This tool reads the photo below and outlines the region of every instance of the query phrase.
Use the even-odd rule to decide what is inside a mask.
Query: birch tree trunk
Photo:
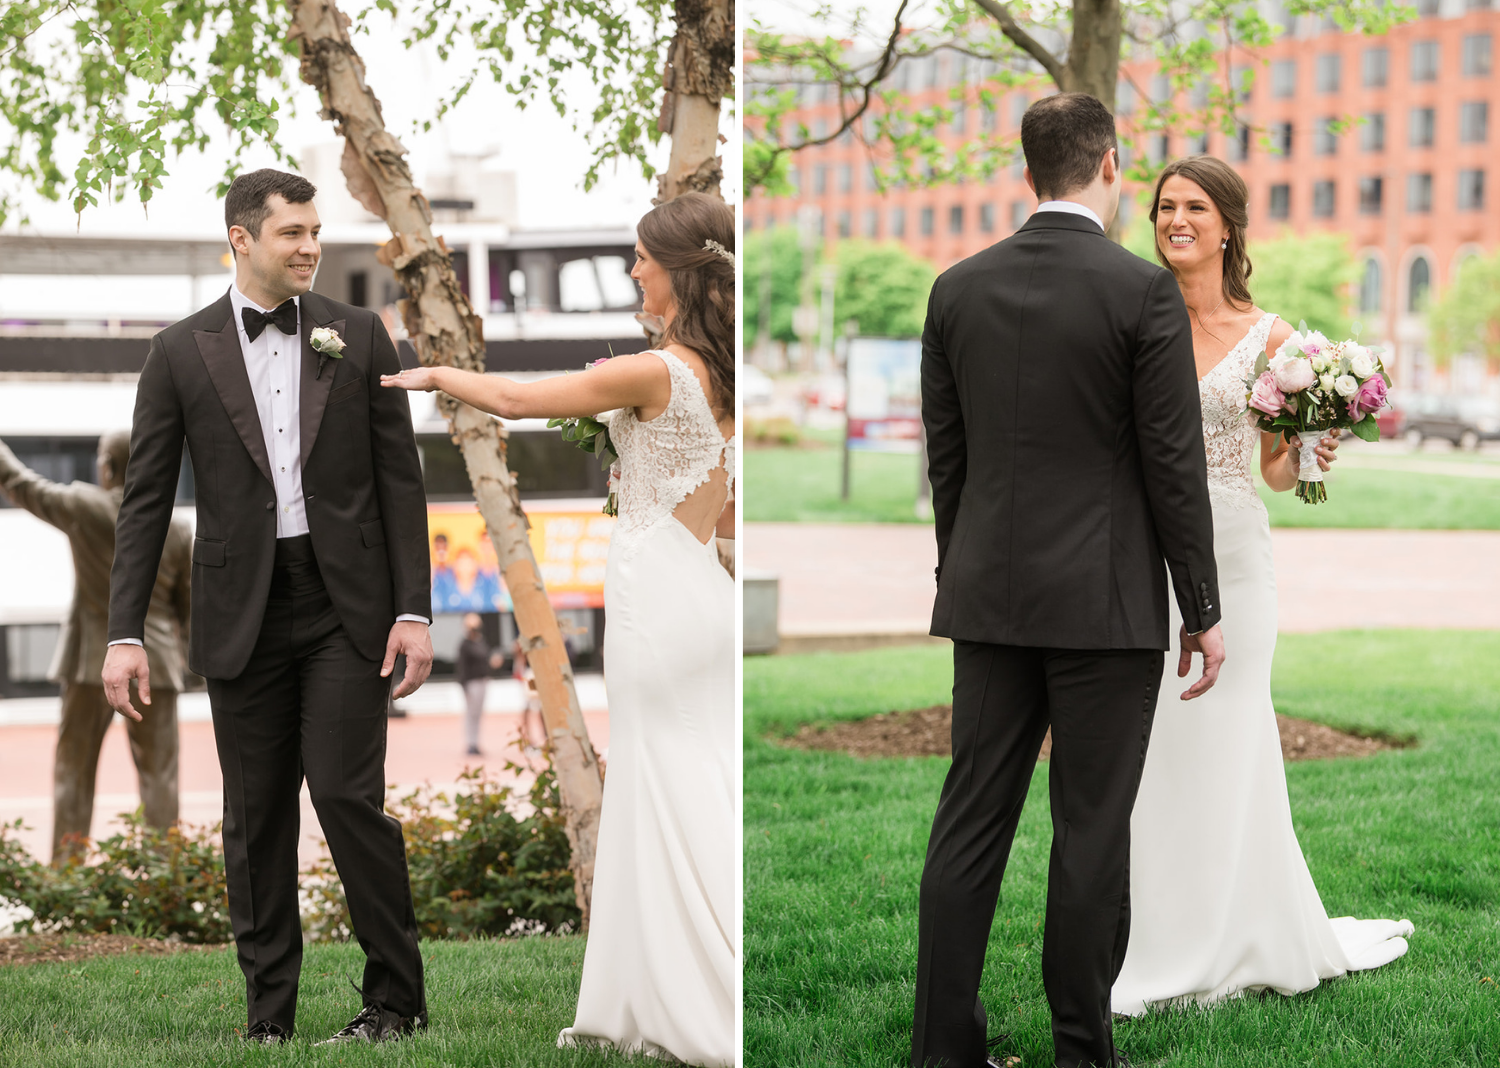
[[[289,0],[293,39],[301,42],[301,78],[319,92],[323,112],[346,142],[341,166],[352,196],[387,222],[393,236],[381,250],[380,261],[393,269],[408,294],[400,306],[407,332],[423,365],[483,371],[482,323],[462,292],[444,243],[432,234],[430,204],[413,183],[404,148],[384,127],[380,104],[365,80],[365,69],[348,36],[349,19],[329,0]],[[503,428],[488,415],[439,393],[439,405],[464,456],[479,510],[487,525],[539,693],[571,849],[575,891],[585,931],[588,925],[602,787],[600,769],[583,721],[566,650],[531,549],[514,476],[508,468]]]
[[[720,186],[723,174],[718,152],[721,99],[732,94],[735,53],[733,0],[675,0],[674,11],[676,33],[671,42],[663,78],[664,98],[657,129],[671,137],[669,165],[658,177],[658,194],[653,203],[662,204],[690,190],[722,197]]]

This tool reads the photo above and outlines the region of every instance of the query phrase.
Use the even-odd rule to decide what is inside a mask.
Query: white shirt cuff
[[[143,643],[141,639],[131,638],[124,638],[108,642],[108,646],[127,644],[143,647]]]
[[[430,626],[432,621],[427,617],[410,614],[402,614],[397,617],[396,622],[408,621],[417,622]]]

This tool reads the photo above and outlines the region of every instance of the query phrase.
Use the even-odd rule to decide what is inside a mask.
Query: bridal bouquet
[[[607,500],[603,510],[604,514],[612,517],[618,515],[618,483],[619,479],[618,456],[610,438],[607,425],[591,416],[548,419],[548,428],[561,428],[563,439],[574,443],[578,448],[600,458],[602,469],[610,469]],[[585,365],[585,370],[595,368],[612,358],[612,354]]]
[[[1308,331],[1305,322],[1279,348],[1272,359],[1261,352],[1251,375],[1246,379],[1246,421],[1265,432],[1299,436],[1302,442],[1296,497],[1314,505],[1328,499],[1315,451],[1318,440],[1330,429],[1348,430],[1365,441],[1378,441],[1380,434],[1373,414],[1388,406],[1390,379],[1377,353],[1351,340],[1334,343],[1317,331]]]

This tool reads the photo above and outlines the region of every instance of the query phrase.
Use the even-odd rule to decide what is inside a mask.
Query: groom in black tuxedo
[[[987,1018],[977,992],[1005,865],[1044,734],[1051,727],[1050,793],[1053,828],[1042,966],[1059,1067],[1126,1064],[1112,1043],[1110,991],[1123,963],[1129,930],[1129,830],[1169,640],[1164,561],[1184,620],[1184,649],[1204,654],[1203,676],[1183,697],[1196,696],[1214,684],[1223,655],[1210,507],[1190,323],[1174,277],[1110,241],[1104,233],[1118,206],[1120,169],[1113,117],[1096,98],[1069,92],[1043,99],[1028,109],[1021,128],[1027,180],[1042,203],[1016,235],[950,268],[933,286],[923,338],[922,393],[939,558],[932,634],[954,639],[953,759],[936,812],[921,884],[912,1065],[975,1068],[987,1064]]]
[[[304,778],[343,885],[355,934],[367,955],[361,1013],[329,1042],[395,1038],[427,1023],[423,971],[401,828],[384,810],[386,719],[393,663],[404,653],[408,668],[395,696],[410,693],[424,682],[431,665],[426,501],[406,395],[379,387],[379,376],[401,369],[393,344],[377,315],[309,292],[320,253],[313,186],[296,175],[262,169],[236,178],[224,206],[237,279],[223,298],[154,337],[139,381],[111,581],[109,649],[102,676],[111,706],[134,719],[129,683],[150,703],[149,669],[140,640],[174,499],[184,441],[194,466],[197,518],[193,550],[190,667],[207,679],[225,796],[223,833],[231,922],[247,987],[249,1038],[266,1043],[284,1042],[293,1033],[302,944],[297,890],[300,788]]]

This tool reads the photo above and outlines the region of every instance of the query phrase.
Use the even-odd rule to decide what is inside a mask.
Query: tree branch
[[[996,19],[1003,33],[1019,47],[1037,61],[1046,71],[1061,91],[1069,91],[1071,80],[1067,67],[1047,50],[1044,46],[1017,24],[1006,5],[1000,0],[974,0],[978,5]]]

